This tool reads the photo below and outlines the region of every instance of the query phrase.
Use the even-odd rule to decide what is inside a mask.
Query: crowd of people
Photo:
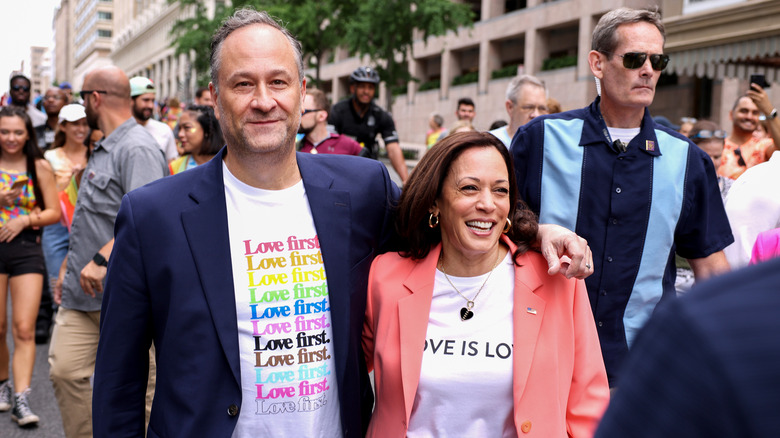
[[[678,126],[649,112],[658,79],[668,63],[664,27],[657,11],[620,8],[603,15],[594,29],[588,63],[599,84],[599,96],[587,107],[564,112],[539,78],[520,74],[508,83],[505,104],[508,119],[481,133],[472,124],[477,111],[472,99],[458,100],[455,125],[446,128],[441,114],[430,114],[426,153],[409,172],[392,116],[373,101],[381,78],[373,67],[359,67],[350,76],[350,98],[331,105],[325,93],[306,84],[301,43],[267,13],[240,8],[216,31],[210,47],[211,82],[183,106],[173,97],[161,109],[154,81],[110,66],[87,72],[76,104],[66,86],[47,89],[40,112],[30,101],[30,80],[20,74],[11,78],[11,102],[0,111],[0,409],[25,428],[40,422],[30,398],[36,343],[49,344],[49,373],[67,438],[133,436],[319,436],[323,437],[522,436],[765,436],[776,431],[780,421],[766,410],[780,399],[775,331],[780,247],[780,168],[780,121],[763,86],[755,83],[733,104],[730,133],[712,121],[687,118]],[[378,160],[379,136],[403,185],[401,190]],[[716,276],[723,279],[676,297],[696,282]],[[13,358],[5,340],[11,314]],[[762,265],[726,274],[749,263]]]

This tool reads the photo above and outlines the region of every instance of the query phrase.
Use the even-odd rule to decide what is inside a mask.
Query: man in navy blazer
[[[153,340],[157,361],[157,384],[148,431],[148,437],[313,436],[363,436],[374,401],[360,346],[367,277],[371,262],[391,234],[390,205],[399,193],[381,162],[352,157],[295,154],[294,139],[300,120],[305,89],[299,43],[266,14],[243,9],[234,15],[216,34],[212,43],[212,93],[227,145],[216,158],[199,167],[142,188],[125,197],[117,219],[116,238],[101,315],[101,334],[96,363],[93,404],[95,437],[144,436],[144,397],[148,368],[148,350]],[[278,271],[258,269],[276,263]],[[278,231],[291,223],[291,232]],[[279,284],[267,288],[272,279]]]
[[[211,45],[211,93],[227,145],[213,160],[199,167],[138,189],[124,197],[116,222],[114,250],[111,255],[101,317],[101,334],[95,369],[93,411],[95,437],[143,436],[149,346],[154,342],[157,365],[157,385],[147,432],[148,437],[226,437],[273,436],[309,437],[364,436],[374,400],[360,345],[368,272],[373,258],[388,247],[392,233],[391,208],[399,193],[382,163],[357,157],[296,154],[294,147],[306,88],[300,44],[265,12],[239,10],[216,32]],[[544,227],[543,253],[550,264],[550,272],[582,277],[592,273],[592,256],[585,242],[568,230]]]
[[[742,438],[777,436],[780,426],[780,335],[780,258],[728,274],[697,287],[680,299],[671,301],[659,309],[639,335],[626,364],[633,372],[624,374],[596,433],[597,438],[620,437],[662,437],[671,438],[738,437]]]

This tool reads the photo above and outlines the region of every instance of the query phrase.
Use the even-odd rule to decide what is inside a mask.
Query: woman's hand
[[[0,191],[0,207],[9,207],[13,206],[15,201],[21,194],[22,190],[21,187],[16,189],[5,189]]]
[[[12,219],[7,222],[0,230],[0,242],[5,243],[11,242],[26,226],[28,224],[29,216],[20,216]]]

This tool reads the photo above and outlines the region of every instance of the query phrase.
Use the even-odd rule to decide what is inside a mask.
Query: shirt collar
[[[582,146],[605,145],[609,147],[612,142],[605,122],[599,109],[600,101],[600,95],[585,109],[586,113],[585,117],[579,145]],[[647,108],[645,108],[639,134],[629,143],[628,148],[636,148],[652,156],[661,156],[661,151],[655,133],[656,125]]]
[[[95,148],[96,150],[100,148],[104,149],[109,150],[119,143],[126,133],[136,125],[139,125],[134,118],[130,117],[129,119],[124,122],[113,131],[110,135],[105,137],[99,141],[95,143]]]

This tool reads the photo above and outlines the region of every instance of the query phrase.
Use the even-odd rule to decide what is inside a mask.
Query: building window
[[[110,12],[102,11],[98,11],[98,19],[105,20],[111,20],[112,18],[112,13]]]
[[[112,35],[112,31],[110,30],[102,29],[98,29],[97,33],[98,37],[103,37],[110,38]]]

